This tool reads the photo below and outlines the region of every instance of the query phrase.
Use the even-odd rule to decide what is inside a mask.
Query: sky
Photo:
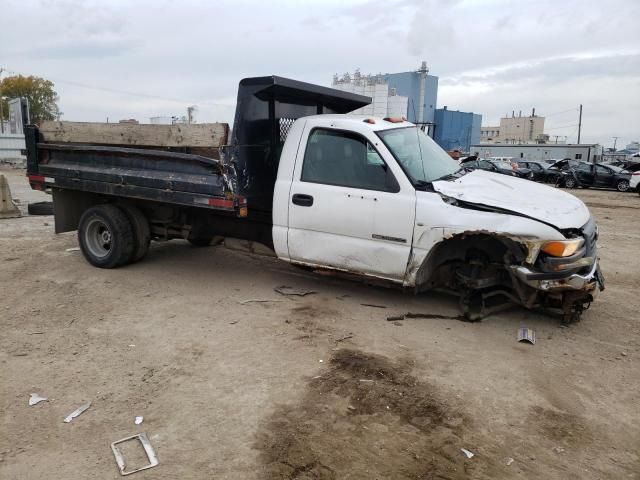
[[[495,125],[505,113],[529,113],[534,106],[538,115],[546,116],[545,132],[576,142],[579,103],[583,105],[582,141],[612,146],[616,136],[618,148],[640,137],[640,0],[365,0],[271,1],[121,0],[84,1],[78,0],[0,0],[0,67],[11,73],[42,76],[54,82],[64,120],[101,121],[134,118],[147,123],[152,116],[185,115],[187,106],[197,105],[196,120],[233,122],[237,84],[241,78],[273,74],[329,86],[334,73],[352,72],[358,67],[362,73],[389,73],[416,70],[425,59],[432,75],[439,76],[438,106],[483,114],[483,125]]]

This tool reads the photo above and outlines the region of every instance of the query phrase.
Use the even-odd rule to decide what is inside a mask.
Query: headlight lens
[[[570,256],[574,254],[582,247],[584,243],[584,239],[580,238],[575,239],[560,241],[553,241],[547,242],[541,246],[541,250],[546,253],[552,256],[557,257],[566,257]]]

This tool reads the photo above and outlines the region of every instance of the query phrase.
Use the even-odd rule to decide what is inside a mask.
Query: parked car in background
[[[548,172],[548,167],[549,165],[542,162],[534,161],[518,161],[517,164],[519,168],[529,169],[533,175],[533,180],[546,183],[555,183],[556,175],[552,172]]]
[[[635,191],[639,194],[640,194],[640,170],[639,170],[632,172],[631,176],[630,185],[630,190]]]
[[[492,159],[478,159],[472,156],[465,159],[461,162],[461,167],[468,171],[479,169],[511,176],[528,179],[532,179],[534,176],[530,169],[515,167],[508,161]]]
[[[579,165],[568,170],[562,172],[562,183],[565,187],[570,188],[582,187],[585,188],[593,187],[604,188],[613,188],[624,193],[630,189],[631,173],[618,167],[608,165],[580,163]]]
[[[557,161],[556,161],[547,167],[547,171],[550,183],[554,183],[558,186],[563,186],[563,182],[565,178],[561,174],[565,171],[577,166],[582,162],[567,158]]]

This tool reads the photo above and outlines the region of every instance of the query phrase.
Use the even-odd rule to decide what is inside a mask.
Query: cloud
[[[102,121],[106,118],[134,117],[146,122],[150,116],[184,114],[188,104],[199,105],[199,121],[232,121],[237,84],[242,77],[276,74],[328,86],[334,73],[361,69],[362,73],[413,71],[426,59],[432,74],[440,76],[439,104],[480,113],[490,122],[508,111],[536,107],[542,115],[585,105],[585,141],[604,141],[612,132],[628,141],[640,135],[628,112],[640,110],[640,64],[637,27],[640,10],[639,1],[535,0],[455,0],[325,0],[321,2],[289,0],[220,0],[216,1],[124,0],[26,0],[3,3],[3,19],[28,19],[28,25],[20,21],[5,21],[0,32],[0,57],[3,68],[26,74],[36,74],[55,81],[65,119]],[[550,117],[547,124],[559,126],[572,120],[568,116]]]

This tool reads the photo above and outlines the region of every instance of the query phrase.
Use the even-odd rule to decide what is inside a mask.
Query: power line
[[[187,103],[191,104],[196,103],[204,104],[227,108],[233,108],[233,105],[223,104],[205,100],[198,102],[194,102],[189,100],[172,98],[155,95],[141,93],[139,92],[133,92],[94,85],[90,85],[78,82],[56,78],[48,77],[55,83],[67,84],[75,86],[99,91],[103,91],[116,94],[127,95],[139,97],[173,102],[182,104]],[[7,70],[3,70],[14,75],[25,75],[18,72]]]
[[[570,124],[559,126],[547,128],[545,126],[545,130],[554,130],[568,128],[572,127],[576,127],[579,125],[576,123],[572,124]]]

